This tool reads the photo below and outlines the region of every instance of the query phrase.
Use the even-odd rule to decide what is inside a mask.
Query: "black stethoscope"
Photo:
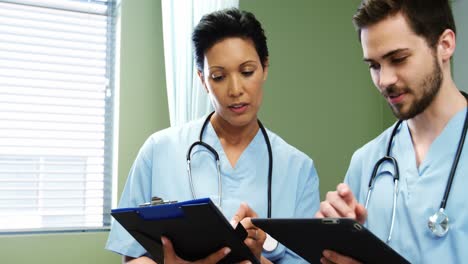
[[[456,170],[463,147],[468,127],[468,106],[467,108],[466,115],[462,132],[458,145],[457,151],[453,162],[445,190],[443,198],[441,202],[439,210],[431,216],[429,217],[428,224],[428,228],[435,236],[442,237],[446,235],[449,229],[449,218],[444,212],[447,202]],[[377,173],[378,170],[381,164],[387,161],[393,165],[395,172],[393,176],[394,181],[393,204],[390,229],[389,230],[389,234],[387,239],[387,243],[390,242],[393,230],[395,217],[397,196],[398,192],[399,172],[398,164],[396,159],[390,155],[393,141],[397,131],[403,120],[399,120],[395,125],[388,143],[386,155],[376,162],[369,182],[365,205],[366,210],[367,209]],[[468,94],[461,92],[466,99],[468,100]]]
[[[206,148],[215,158],[217,168],[218,180],[218,204],[221,208],[222,194],[222,188],[220,168],[220,162],[219,155],[215,149],[203,141],[202,137],[206,127],[209,122],[211,117],[215,113],[213,112],[208,116],[204,122],[199,135],[199,140],[193,143],[189,148],[187,152],[186,158],[187,162],[187,169],[192,198],[195,199],[196,195],[192,178],[191,169],[191,154],[192,150],[195,146],[200,145]],[[268,176],[268,189],[267,193],[268,205],[268,213],[267,211],[268,218],[271,218],[271,197],[272,175],[272,171],[273,161],[271,145],[266,130],[262,124],[259,120],[257,120],[261,131],[265,140],[267,146],[269,159]]]

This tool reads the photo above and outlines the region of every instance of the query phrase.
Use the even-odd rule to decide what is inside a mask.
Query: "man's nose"
[[[397,81],[397,75],[395,71],[392,67],[381,67],[379,73],[378,85],[380,89],[384,89],[395,84]]]

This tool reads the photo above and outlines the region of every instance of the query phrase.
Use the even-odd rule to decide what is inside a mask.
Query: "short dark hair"
[[[440,36],[446,29],[450,29],[456,32],[455,24],[449,0],[363,0],[357,11],[353,17],[353,22],[358,31],[360,41],[361,36],[361,30],[366,27],[370,26],[379,22],[391,15],[395,15],[400,12],[403,14],[413,32],[419,36],[423,37],[427,42],[430,47],[434,48],[438,41]]]
[[[249,39],[253,42],[263,67],[265,67],[268,59],[268,50],[266,42],[266,37],[263,29],[260,23],[251,12],[241,11],[235,8],[227,9],[213,12],[202,17],[200,21],[193,31],[192,38],[194,46],[194,54],[198,70],[203,71],[204,63],[204,56],[206,51],[220,41],[230,37],[239,37],[245,39]]]

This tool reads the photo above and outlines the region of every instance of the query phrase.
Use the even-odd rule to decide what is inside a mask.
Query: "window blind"
[[[109,226],[110,220],[112,170],[114,85],[115,5],[114,1],[78,1],[62,0],[46,1],[42,0],[0,1],[0,233],[46,231],[103,229]]]

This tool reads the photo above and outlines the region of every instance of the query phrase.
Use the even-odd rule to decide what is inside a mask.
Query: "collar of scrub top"
[[[191,153],[193,148],[198,145],[205,147],[214,157],[217,165],[218,183],[218,203],[221,208],[222,194],[222,188],[220,168],[220,162],[219,155],[215,149],[208,144],[203,141],[203,134],[209,122],[211,117],[215,112],[211,112],[206,118],[200,131],[199,140],[193,143],[189,148],[187,152],[186,158],[187,162],[187,169],[190,187],[191,188],[192,198],[195,199],[196,195],[192,179],[191,170]],[[268,218],[271,218],[271,200],[272,172],[273,162],[272,151],[270,141],[266,130],[262,124],[258,119],[257,121],[259,126],[265,140],[267,146],[269,159],[268,176],[268,188],[267,192],[268,210],[267,212]]]
[[[442,237],[446,235],[449,229],[449,218],[444,212],[450,192],[452,183],[455,175],[456,170],[464,144],[468,128],[468,106],[467,107],[466,114],[463,128],[458,145],[456,154],[454,159],[441,203],[438,211],[428,218],[428,227],[432,234],[438,237]],[[388,237],[386,243],[390,242],[393,230],[396,211],[396,203],[398,191],[399,173],[399,169],[397,161],[390,153],[391,151],[393,140],[403,120],[399,120],[394,127],[388,143],[386,155],[376,162],[369,181],[368,190],[366,197],[365,208],[367,209],[370,198],[379,167],[384,162],[389,161],[393,166],[395,171],[393,176],[394,180],[394,184],[393,201],[391,221]],[[467,99],[467,105],[468,103],[468,96],[465,92],[461,91],[462,95]]]

